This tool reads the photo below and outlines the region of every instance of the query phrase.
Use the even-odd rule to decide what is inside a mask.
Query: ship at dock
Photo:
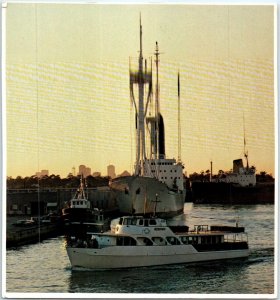
[[[211,170],[210,181],[194,181],[191,183],[192,199],[194,203],[225,204],[274,204],[274,182],[270,182],[258,183],[256,177],[256,168],[253,166],[249,166],[248,153],[246,149],[245,129],[244,132],[244,156],[246,163],[244,166],[242,158],[233,160],[233,168],[231,171],[225,172],[220,171],[218,175],[212,177],[212,161],[211,164]]]
[[[136,160],[134,168],[134,174],[130,176],[114,178],[109,185],[116,195],[116,199],[121,214],[132,214],[136,215],[151,214],[156,210],[158,216],[165,217],[172,217],[183,213],[185,198],[185,194],[183,172],[184,167],[178,154],[178,160],[174,159],[167,159],[165,151],[165,142],[164,119],[160,111],[159,82],[158,78],[159,70],[159,47],[157,41],[155,51],[155,71],[156,75],[155,92],[153,92],[153,82],[152,59],[148,62],[143,58],[142,43],[142,27],[140,18],[140,48],[139,55],[135,70],[132,68],[132,64],[130,59],[130,98],[135,111],[136,135]],[[178,121],[180,112],[179,106],[180,92],[179,73],[178,75]],[[137,92],[133,89],[137,86]]]

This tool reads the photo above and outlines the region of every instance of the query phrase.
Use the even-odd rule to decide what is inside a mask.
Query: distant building
[[[80,165],[79,167],[79,171],[78,175],[84,175],[82,176],[86,177],[91,175],[91,168],[87,167],[84,165]]]
[[[101,177],[101,172],[95,172],[91,175],[94,177]]]
[[[36,172],[35,176],[36,174],[36,177],[41,178],[45,176],[49,176],[49,170],[41,170],[41,172]]]
[[[111,179],[114,179],[116,176],[115,170],[115,166],[113,165],[108,165],[107,168],[107,174],[110,178],[111,176]]]
[[[119,173],[118,177],[131,176],[131,174],[126,170],[124,171],[120,174]]]

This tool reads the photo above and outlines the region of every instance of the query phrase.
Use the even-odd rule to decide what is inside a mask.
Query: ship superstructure
[[[231,172],[228,172],[218,177],[218,182],[223,182],[230,183],[238,185],[242,187],[251,186],[255,186],[256,184],[256,170],[254,166],[249,167],[248,150],[246,150],[246,141],[245,128],[245,124],[244,127],[244,151],[243,149],[245,159],[246,161],[246,166],[243,165],[243,161],[240,157],[240,159],[233,160],[233,168]],[[245,123],[244,120],[244,116],[243,119],[243,124]]]

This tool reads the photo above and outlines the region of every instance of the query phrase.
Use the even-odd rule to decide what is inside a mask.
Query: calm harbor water
[[[6,292],[11,293],[140,293],[159,293],[185,294],[274,294],[274,205],[243,206],[197,205],[186,203],[184,214],[176,218],[183,220],[191,227],[196,224],[234,225],[237,220],[240,226],[245,226],[249,236],[250,258],[243,260],[234,260],[222,262],[214,262],[178,265],[160,267],[138,268],[125,270],[95,271],[82,270],[72,271],[65,247],[64,237],[60,237],[44,241],[39,244],[28,245],[15,249],[8,249],[6,255]]]

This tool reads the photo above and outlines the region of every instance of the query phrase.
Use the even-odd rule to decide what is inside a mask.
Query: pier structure
[[[60,213],[61,210],[67,203],[76,192],[77,188],[42,188],[38,189],[34,188],[35,189],[7,189],[7,200],[6,198],[7,215],[28,215],[30,216],[39,214],[43,215],[51,212]],[[88,197],[90,202],[92,206],[101,209],[112,209],[116,208],[116,204],[114,198],[114,196],[109,187],[101,187],[97,188],[87,188]]]

